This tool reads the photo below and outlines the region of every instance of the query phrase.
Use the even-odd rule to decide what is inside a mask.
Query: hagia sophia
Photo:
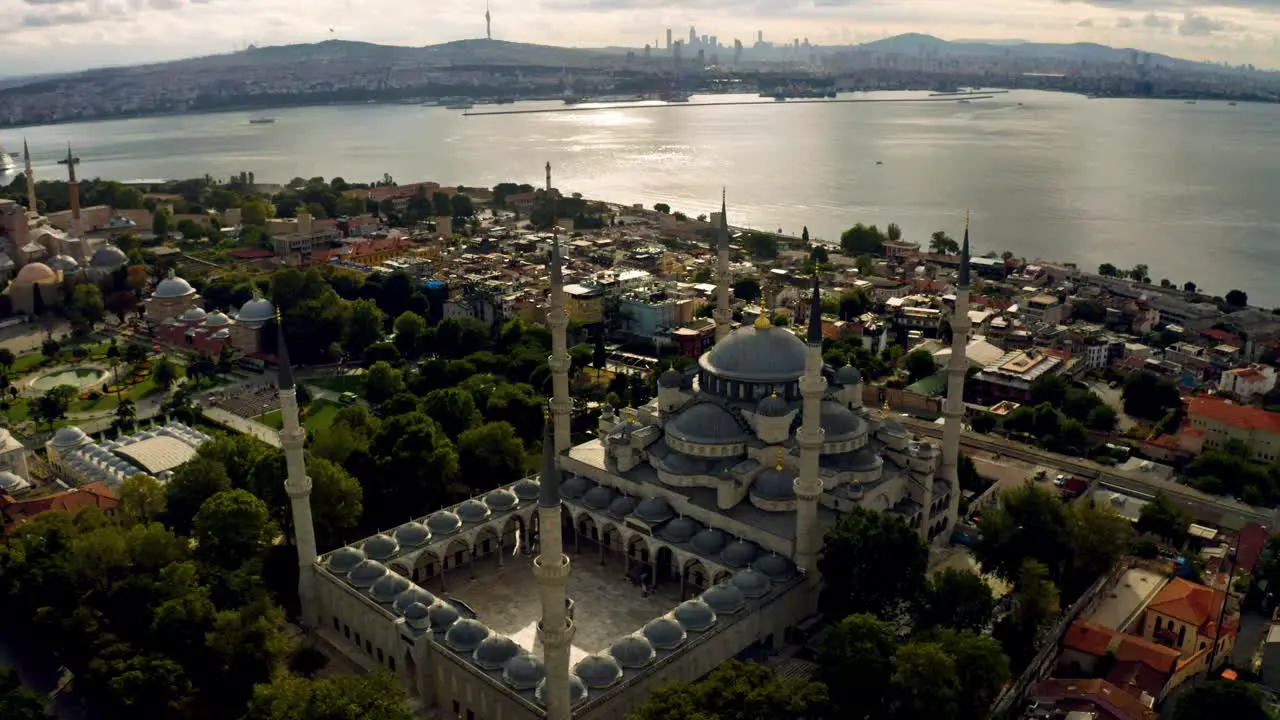
[[[729,236],[722,202],[717,248],[716,343],[689,373],[668,371],[660,375],[658,397],[643,407],[600,417],[598,438],[572,446],[565,299],[558,243],[551,253],[552,398],[540,474],[429,514],[317,557],[300,427],[284,337],[280,337],[282,430],[298,550],[303,621],[309,631],[366,669],[381,667],[395,674],[423,707],[468,720],[624,718],[662,684],[698,679],[747,650],[767,653],[789,641],[815,617],[820,579],[816,564],[825,529],[856,506],[898,515],[927,542],[946,543],[957,520],[959,438],[969,319],[969,240],[966,226],[956,297],[943,444],[916,440],[886,411],[862,406],[861,377],[855,368],[832,369],[822,363],[820,291],[815,280],[809,328],[804,337],[764,319],[734,330],[729,311]]]

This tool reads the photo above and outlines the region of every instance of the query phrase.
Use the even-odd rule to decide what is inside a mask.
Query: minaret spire
[[[560,474],[557,464],[557,454],[551,431],[548,425],[544,430],[543,451],[538,508],[540,554],[533,561],[533,572],[539,586],[542,616],[537,628],[538,639],[543,648],[546,686],[544,697],[547,720],[571,720],[570,661],[570,647],[576,629],[567,611],[567,583],[571,560],[563,552],[560,486]]]
[[[796,565],[812,577],[817,577],[816,559],[821,542],[821,532],[817,522],[817,509],[824,487],[820,475],[820,455],[825,433],[821,425],[821,404],[827,384],[822,374],[823,363],[822,350],[820,282],[815,274],[811,304],[811,316],[806,341],[806,368],[799,384],[802,397],[802,424],[796,436],[800,452],[798,473],[792,485],[797,496],[796,513],[796,535],[793,559]]]
[[[565,307],[565,297],[558,238],[554,234],[550,259],[551,295],[547,323],[551,332],[552,354],[549,358],[549,367],[552,376],[553,394],[550,404],[554,429],[555,451],[562,452],[568,450],[571,444],[570,429],[570,417],[572,403],[569,392],[569,371],[571,363],[567,348],[567,333],[568,319]]]
[[[716,246],[717,260],[716,281],[717,285],[716,306],[713,315],[716,324],[714,340],[718,343],[728,336],[731,330],[732,310],[730,306],[729,293],[730,272],[729,267],[729,249],[730,237],[727,219],[726,191],[722,186],[722,206]]]
[[[283,425],[279,435],[285,454],[287,472],[285,488],[290,501],[299,566],[299,591],[302,624],[310,629],[318,627],[319,619],[315,585],[314,566],[317,555],[315,535],[309,498],[313,484],[306,473],[304,453],[305,432],[300,424],[295,385],[280,313],[278,308],[276,312],[278,373],[278,387]]]
[[[33,215],[39,213],[34,175],[31,162],[31,156],[25,136],[23,142],[24,166],[24,171],[26,182],[26,186],[28,210]]]
[[[954,313],[950,323],[952,331],[951,353],[947,369],[948,389],[943,412],[945,419],[942,454],[938,477],[949,485],[949,501],[945,517],[930,517],[921,527],[922,536],[927,541],[937,537],[948,539],[957,520],[960,491],[958,473],[959,443],[962,429],[964,384],[968,366],[966,354],[971,325],[968,314],[970,286],[970,261],[969,214],[966,210],[965,226],[957,284]],[[930,505],[926,504],[922,512],[929,513]]]

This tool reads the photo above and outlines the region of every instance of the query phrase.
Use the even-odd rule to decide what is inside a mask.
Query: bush
[[[1131,552],[1135,557],[1146,559],[1156,559],[1159,555],[1159,549],[1156,543],[1150,540],[1144,539],[1140,539],[1135,542],[1132,547]]]

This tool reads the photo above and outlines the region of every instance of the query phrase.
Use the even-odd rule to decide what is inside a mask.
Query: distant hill
[[[925,34],[908,33],[848,47],[848,50],[918,55],[922,54],[957,57],[1012,57],[1030,59],[1052,59],[1099,64],[1128,63],[1135,53],[1149,54],[1133,48],[1115,48],[1095,43],[1048,43],[1001,41],[949,41]],[[1214,64],[1176,58],[1158,53],[1149,53],[1153,62],[1169,68],[1184,69],[1221,68]]]

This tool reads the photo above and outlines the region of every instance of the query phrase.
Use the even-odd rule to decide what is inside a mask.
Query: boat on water
[[[1197,104],[1197,101],[1195,100],[1187,100],[1183,102],[1186,104]]]
[[[1238,103],[1234,101],[1230,101],[1228,104],[1228,106],[1232,106],[1233,107],[1238,105]]]
[[[458,102],[449,104],[444,107],[450,110],[466,110],[474,108],[474,102],[467,102]]]
[[[275,118],[269,117],[257,117],[249,120],[249,124],[254,125],[260,125],[273,124],[276,122]]]

